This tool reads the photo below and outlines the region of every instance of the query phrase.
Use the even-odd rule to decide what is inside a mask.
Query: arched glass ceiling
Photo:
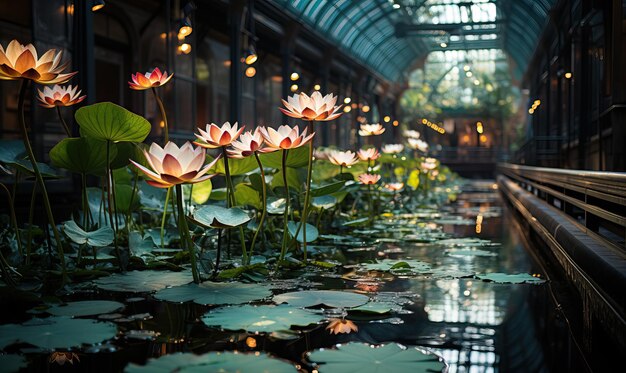
[[[547,15],[555,0],[271,0],[285,9],[303,23],[335,43],[345,52],[391,81],[404,80],[406,71],[419,59],[433,51],[451,50],[502,49],[516,62],[515,75],[519,76],[524,72],[547,20]]]

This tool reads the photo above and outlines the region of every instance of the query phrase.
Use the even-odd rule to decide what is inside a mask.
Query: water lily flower
[[[260,131],[260,127],[257,127],[255,131],[246,131],[236,140],[231,143],[231,149],[227,149],[227,153],[229,157],[239,159],[247,157],[252,155],[256,152],[261,153],[266,153],[276,151],[277,149],[266,147],[262,147],[265,141]]]
[[[199,139],[193,143],[197,145],[206,148],[218,148],[230,145],[235,140],[239,137],[244,130],[246,126],[239,128],[238,123],[232,125],[228,122],[226,122],[220,127],[213,123],[206,125],[206,131],[198,128],[199,133],[194,135]]]
[[[405,130],[403,133],[403,135],[409,139],[419,139],[421,135],[420,132],[419,132],[415,130]]]
[[[379,123],[375,124],[361,124],[360,126],[359,135],[364,137],[368,136],[379,135],[385,132],[385,128]]]
[[[168,142],[163,149],[156,142],[151,145],[149,151],[144,150],[144,154],[152,170],[132,160],[130,161],[147,176],[152,180],[145,180],[150,185],[160,188],[168,188],[180,184],[200,182],[211,178],[216,175],[212,174],[206,175],[207,171],[218,161],[220,157],[218,157],[212,162],[202,168],[205,162],[206,156],[205,150],[201,147],[194,147],[189,141],[179,148],[174,142]]]
[[[315,159],[326,160],[328,159],[329,149],[325,148],[315,148],[314,151],[313,155]]]
[[[357,163],[359,159],[355,153],[351,151],[344,151],[344,152],[332,150],[328,154],[328,159],[332,164],[337,165],[343,167],[348,167],[353,165]]]
[[[56,363],[61,366],[68,362],[73,365],[75,360],[80,363],[80,359],[79,357],[76,353],[72,352],[67,352],[55,351],[50,355],[49,359],[49,363]]]
[[[329,319],[330,323],[326,328],[330,334],[338,334],[342,333],[347,334],[353,332],[357,332],[358,328],[356,324],[349,320],[341,319]]]
[[[375,184],[380,180],[381,176],[377,174],[373,174],[363,173],[365,174],[360,174],[358,177],[359,181],[364,184],[369,185]]]
[[[57,52],[55,49],[48,50],[39,59],[35,48],[31,43],[25,46],[21,44],[16,40],[12,40],[5,50],[0,44],[0,80],[7,80],[30,79],[37,83],[46,85],[51,84],[64,83],[70,80],[77,72],[67,73],[60,73],[69,65],[70,61],[61,64],[62,51]]]
[[[52,88],[44,87],[43,91],[39,90],[37,99],[40,101],[42,107],[49,108],[53,108],[56,106],[70,106],[82,102],[86,96],[80,96],[82,90],[78,90],[78,86],[73,87],[72,85],[66,86],[54,85]]]
[[[151,88],[155,88],[164,85],[170,81],[174,74],[168,75],[167,71],[161,72],[158,67],[151,72],[147,72],[143,74],[139,72],[131,75],[132,82],[128,82],[130,88],[134,90],[146,90]]]
[[[272,128],[260,127],[260,131],[266,142],[267,146],[276,150],[280,149],[285,150],[294,149],[304,145],[310,141],[314,137],[315,133],[312,133],[307,136],[307,128],[300,134],[298,126],[290,127],[286,125],[282,125],[277,129]]]
[[[404,145],[400,144],[385,144],[381,149],[383,153],[390,154],[396,154],[402,152],[404,149]]]
[[[295,94],[291,97],[288,96],[287,101],[283,100],[282,101],[285,108],[278,108],[286,115],[295,118],[310,121],[329,121],[337,118],[343,113],[339,112],[341,105],[335,106],[338,97],[331,94],[323,96],[317,91],[316,91],[310,96],[304,93]]]
[[[361,161],[372,161],[377,159],[381,156],[379,152],[376,148],[369,148],[367,149],[360,149],[357,153]]]
[[[436,168],[437,166],[437,160],[434,158],[427,158],[421,163],[421,167],[422,171],[427,172]]]
[[[399,191],[404,187],[404,183],[400,182],[396,182],[398,183],[391,183],[385,184],[385,188],[389,190],[394,192]]]
[[[408,138],[407,140],[410,148],[424,152],[428,151],[429,145],[425,141],[413,138]]]

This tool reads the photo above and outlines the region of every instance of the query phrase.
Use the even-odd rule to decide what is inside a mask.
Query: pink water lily
[[[337,99],[333,94],[329,94],[323,97],[317,90],[310,96],[304,93],[299,93],[287,98],[287,101],[281,100],[285,108],[278,108],[286,115],[295,118],[310,121],[329,121],[337,118],[342,114],[339,110],[341,106],[335,106]]]
[[[70,64],[69,60],[61,65],[62,51],[57,52],[55,49],[48,50],[39,58],[36,49],[31,43],[25,46],[21,44],[16,40],[12,40],[5,49],[0,44],[0,80],[9,80],[28,79],[40,84],[51,84],[64,83],[70,80],[77,72],[67,73],[61,73]]]
[[[144,154],[151,169],[145,167],[137,162],[131,160],[132,163],[147,176],[152,180],[145,180],[149,184],[158,188],[168,188],[178,184],[195,183],[203,181],[212,178],[214,174],[206,174],[209,169],[218,161],[220,157],[203,167],[206,157],[206,153],[204,149],[200,147],[194,147],[189,141],[179,148],[174,142],[168,142],[163,149],[156,142],[151,145],[149,151],[144,150]]]
[[[415,130],[405,130],[403,133],[404,136],[408,138],[419,139],[421,135],[420,132],[419,132]]]
[[[259,127],[257,127],[255,131],[247,131],[242,134],[239,139],[232,142],[231,145],[232,149],[227,149],[228,157],[240,159],[253,155],[255,152],[262,153],[266,153],[275,151],[278,149],[267,147],[263,147],[265,140],[262,135]]]
[[[421,168],[423,172],[427,172],[432,170],[436,168],[437,166],[437,159],[433,158],[426,158],[421,164]]]
[[[285,150],[297,148],[309,142],[314,137],[315,133],[312,133],[307,136],[307,128],[300,134],[298,126],[290,127],[286,125],[282,125],[277,129],[272,128],[260,127],[260,131],[266,142],[267,146],[276,150],[281,149]]]
[[[365,174],[360,174],[358,177],[359,181],[364,184],[369,185],[375,184],[380,180],[381,176],[377,174],[373,174],[363,173]]]
[[[424,152],[428,151],[429,145],[424,141],[419,139],[413,138],[408,138],[407,140],[410,148]]]
[[[398,183],[391,183],[385,184],[385,188],[391,191],[395,191],[394,192],[401,190],[404,187],[404,183],[400,182],[396,182]]]
[[[130,88],[134,90],[144,90],[158,87],[164,85],[171,80],[174,74],[169,75],[166,71],[162,72],[158,67],[151,72],[147,72],[144,74],[137,72],[136,74],[132,74],[131,77],[132,81],[128,83]]]
[[[329,330],[329,334],[347,334],[353,332],[358,332],[358,326],[353,322],[349,320],[341,319],[329,319],[330,323],[327,325],[326,330]]]
[[[385,128],[380,124],[379,123],[375,124],[361,124],[360,126],[359,135],[363,137],[378,135],[379,135],[385,132]]]
[[[232,125],[228,122],[226,122],[220,127],[213,123],[206,125],[206,131],[198,128],[199,134],[195,134],[198,140],[194,142],[197,145],[206,148],[218,148],[230,145],[235,140],[239,137],[244,130],[246,126],[239,127],[238,122]]]
[[[359,159],[355,153],[351,151],[341,151],[331,150],[328,154],[328,159],[332,164],[337,165],[343,167],[348,167],[353,165],[357,163]]]
[[[400,144],[385,144],[381,149],[383,153],[391,154],[395,154],[400,153],[404,150],[404,145]]]
[[[44,91],[38,90],[38,99],[42,107],[49,108],[53,108],[56,106],[70,106],[82,102],[86,96],[80,96],[81,92],[78,88],[78,86],[72,87],[72,85],[64,86],[55,85],[51,88],[47,86],[42,90]]]
[[[370,148],[366,149],[360,149],[357,153],[361,161],[372,161],[377,159],[381,156],[380,155],[379,151],[375,148]]]

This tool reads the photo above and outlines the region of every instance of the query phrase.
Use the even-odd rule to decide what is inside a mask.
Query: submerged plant
[[[337,96],[330,94],[323,96],[317,90],[310,96],[304,93],[296,94],[282,101],[285,108],[278,108],[286,115],[295,118],[304,120],[308,122],[307,129],[309,133],[313,134],[313,123],[316,121],[329,121],[338,118],[342,113],[339,111],[342,105],[335,105],[337,101]],[[306,263],[307,257],[307,248],[306,229],[305,229],[308,216],[311,193],[310,194],[311,184],[313,154],[314,150],[313,141],[309,145],[309,152],[307,168],[306,186],[305,197],[300,222],[303,229],[303,258]]]

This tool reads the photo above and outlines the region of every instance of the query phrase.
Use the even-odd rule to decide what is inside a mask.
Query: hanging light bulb
[[[344,97],[344,102],[345,104],[349,104],[351,102],[351,98],[350,97],[346,97],[345,99]]]
[[[258,56],[255,48],[254,45],[251,44],[248,49],[245,59],[245,63],[248,65],[252,65],[253,64],[258,60]]]
[[[178,32],[179,36],[183,36],[184,37],[189,36],[192,32],[193,30],[190,17],[186,17],[182,19],[180,23],[180,27]]]
[[[191,45],[187,43],[182,43],[178,48],[179,51],[184,54],[188,54],[190,53],[192,49]]]
[[[293,81],[295,81],[299,79],[299,74],[297,72],[293,72],[290,76],[290,79]]]
[[[370,110],[370,106],[366,105],[365,105],[362,107],[362,111],[365,113],[369,112]]]
[[[294,85],[291,85],[290,89],[292,92],[296,92],[298,89],[298,85],[296,84],[292,84]]]
[[[255,76],[256,74],[256,69],[252,66],[250,66],[246,68],[245,73],[246,77],[251,78]]]
[[[313,88],[314,88],[315,91],[319,91],[321,88],[322,87],[318,84],[315,84]]]

